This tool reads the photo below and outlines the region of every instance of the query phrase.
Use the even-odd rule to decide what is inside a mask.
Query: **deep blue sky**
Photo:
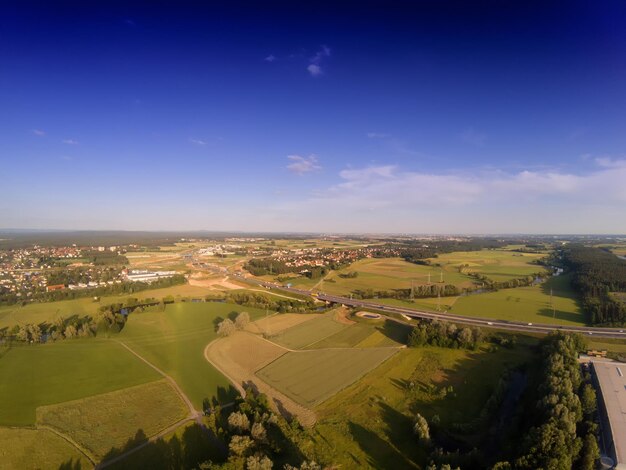
[[[145,2],[0,2],[0,228],[179,229],[376,232],[537,232],[626,233],[626,2],[502,2],[417,1],[397,3],[337,2],[264,2],[263,7],[227,2]]]

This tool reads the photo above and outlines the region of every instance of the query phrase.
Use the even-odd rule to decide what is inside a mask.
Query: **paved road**
[[[358,308],[369,308],[381,310],[390,313],[402,314],[412,318],[438,319],[462,324],[514,331],[547,334],[556,330],[560,331],[580,333],[594,337],[626,339],[626,328],[610,328],[556,325],[539,323],[536,324],[486,318],[462,316],[445,312],[440,313],[420,311],[413,309],[386,305],[369,300],[352,299],[345,297],[320,293],[316,297],[321,300],[345,305]],[[277,289],[301,295],[312,296],[312,291],[287,287],[237,274],[232,276],[246,282],[256,284],[271,289]]]

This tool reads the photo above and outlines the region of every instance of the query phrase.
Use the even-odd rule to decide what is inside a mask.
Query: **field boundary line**
[[[68,442],[87,458],[95,467],[96,465],[97,459],[90,451],[81,445],[72,438],[53,427],[48,425],[36,425],[35,428],[49,431]]]
[[[169,381],[170,385],[172,385],[179,396],[184,402],[187,406],[189,410],[189,417],[198,419],[198,411],[194,407],[190,400],[183,391],[173,378],[160,369],[135,351],[123,342],[118,340],[114,340],[142,361],[148,365]]]

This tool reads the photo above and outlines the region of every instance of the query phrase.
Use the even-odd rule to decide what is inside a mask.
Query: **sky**
[[[12,2],[0,0],[0,228],[154,230],[203,230],[362,233],[626,233],[626,2],[551,1],[261,2]]]

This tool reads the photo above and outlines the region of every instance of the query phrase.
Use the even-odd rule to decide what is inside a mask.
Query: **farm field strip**
[[[26,426],[35,424],[35,411],[37,407],[79,399],[157,380],[161,377],[118,344],[112,341],[95,339],[83,340],[76,339],[41,345],[13,347],[0,358],[0,424],[7,425]]]
[[[333,349],[290,352],[280,357],[255,374],[269,385],[303,406],[311,408],[327,399],[361,377],[397,352],[399,348],[371,348],[367,349]]]
[[[297,417],[300,423],[306,426],[312,426],[316,420],[316,415],[312,410],[308,409],[257,377],[255,372],[285,354],[286,350],[282,347],[251,333],[243,332],[238,332],[228,337],[215,340],[206,347],[204,353],[206,360],[219,368],[242,393],[241,383],[252,383],[262,393],[266,394],[277,410],[285,410],[290,414]]]
[[[186,417],[188,412],[187,408],[167,381],[161,380],[116,391],[84,398],[79,400],[44,406],[37,408],[37,424],[51,427],[70,437],[88,450],[100,460],[111,448],[123,445],[128,439],[133,438],[140,428],[148,438]]]
[[[290,349],[302,349],[334,334],[349,326],[339,323],[333,320],[334,312],[331,311],[303,324],[294,326],[285,330],[271,339],[274,341]]]

